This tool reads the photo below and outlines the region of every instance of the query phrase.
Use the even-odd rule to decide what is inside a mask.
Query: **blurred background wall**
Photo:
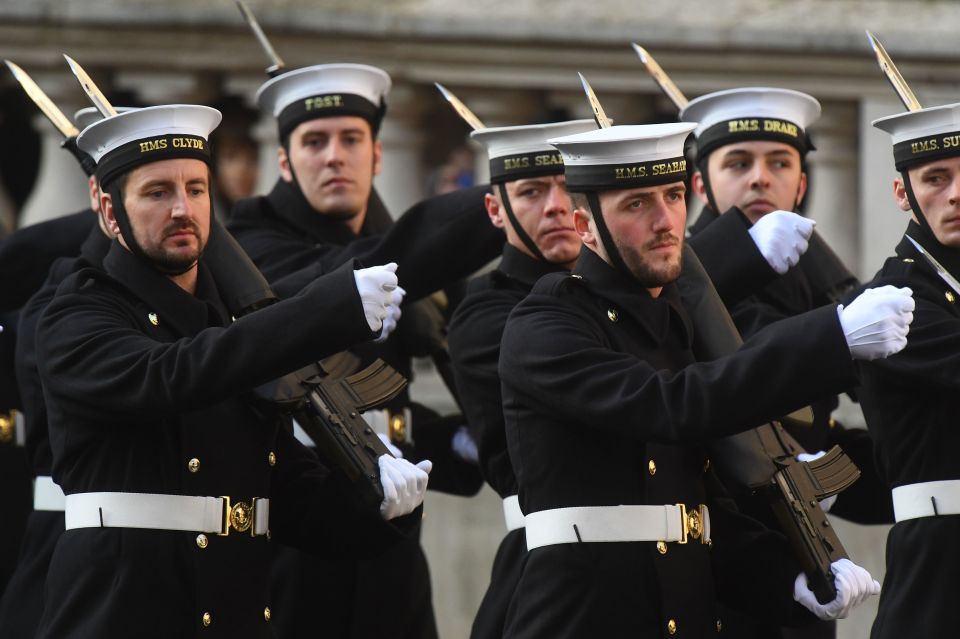
[[[862,30],[868,28],[880,37],[925,106],[960,100],[960,51],[955,36],[960,4],[952,1],[808,0],[681,0],[650,2],[619,0],[492,0],[470,3],[448,0],[249,0],[277,51],[291,68],[325,62],[361,62],[385,68],[394,80],[383,130],[384,170],[376,185],[395,216],[425,195],[485,180],[484,163],[466,137],[467,130],[431,85],[440,81],[464,100],[490,126],[591,116],[575,74],[580,70],[591,82],[610,116],[622,124],[673,120],[677,112],[644,71],[629,45],[632,40],[646,46],[689,98],[714,90],[753,85],[786,87],[811,93],[823,103],[823,118],[811,129],[818,151],[811,155],[812,191],[807,207],[819,230],[858,275],[869,278],[893,248],[907,221],[891,200],[894,171],[888,137],[870,127],[870,120],[903,110],[876,65]],[[67,114],[88,104],[60,56],[66,52],[79,61],[117,106],[181,102],[210,104],[222,109],[227,117],[218,142],[219,214],[226,215],[231,199],[266,191],[277,177],[275,126],[251,108],[268,63],[231,0],[0,0],[0,56],[19,63]],[[74,159],[58,148],[60,139],[4,70],[0,74],[0,233],[85,207],[85,183]],[[486,585],[494,550],[503,531],[499,500],[489,490],[470,500],[430,495],[424,537],[434,576],[435,603],[442,637],[464,637]],[[854,558],[882,575],[885,529],[837,523]],[[452,402],[427,365],[423,365],[413,391],[433,405],[452,407]],[[840,637],[866,637],[875,610],[866,607],[840,626]],[[863,425],[858,407],[847,403],[839,416],[846,424]]]

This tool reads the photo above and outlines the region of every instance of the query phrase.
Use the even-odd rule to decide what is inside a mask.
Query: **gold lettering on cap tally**
[[[195,138],[176,137],[172,139],[172,147],[177,148],[195,149],[204,150],[204,140]]]
[[[140,152],[143,153],[151,152],[165,149],[168,147],[167,140],[163,138],[159,138],[157,139],[144,141],[139,144]]]
[[[514,170],[524,168],[529,168],[530,164],[530,158],[527,156],[520,156],[522,157],[505,158],[503,159],[504,166],[504,170]]]
[[[676,173],[685,173],[686,169],[686,160],[675,161],[655,164],[652,168],[652,176],[668,175]]]
[[[543,155],[539,155],[535,156],[535,166],[550,166],[563,165],[562,157],[557,154],[547,154]]]
[[[939,150],[938,140],[934,138],[911,143],[911,153],[914,154],[922,153]]]
[[[944,149],[951,148],[955,148],[960,147],[960,135],[951,135],[942,138],[942,145]]]
[[[764,120],[764,132],[774,132],[794,137],[798,137],[798,128],[795,124],[777,120]]]
[[[750,119],[748,120],[732,120],[728,122],[728,132],[731,133],[754,132],[759,131],[759,120],[755,119]]]
[[[615,179],[633,179],[645,177],[647,176],[647,166],[643,165],[641,166],[617,167],[615,170]]]
[[[325,95],[312,97],[304,99],[304,108],[308,111],[327,108],[339,107],[343,106],[342,95]]]

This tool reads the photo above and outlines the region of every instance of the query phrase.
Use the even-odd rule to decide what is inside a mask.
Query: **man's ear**
[[[696,171],[692,176],[691,183],[692,190],[704,205],[708,205],[709,203],[706,193],[706,186],[700,171]]]
[[[796,202],[798,207],[803,200],[804,196],[806,195],[808,183],[808,178],[806,172],[801,172]]]
[[[586,211],[581,208],[574,208],[573,215],[574,228],[584,245],[596,249],[597,244],[596,235],[592,222],[592,216]]]
[[[382,167],[382,142],[378,139],[374,140],[373,153],[373,175],[376,176],[380,175]]]
[[[107,229],[112,235],[116,237],[120,236],[120,230],[119,225],[116,219],[111,194],[102,192],[100,194],[100,211],[106,225]]]
[[[286,150],[282,145],[277,150],[277,154],[280,177],[287,183],[293,183],[293,174],[291,169],[290,160]]]
[[[502,229],[506,227],[503,219],[503,210],[499,200],[494,194],[488,193],[484,197],[484,204],[489,218],[493,226]]]
[[[908,212],[912,210],[912,208],[907,195],[905,185],[901,177],[896,177],[893,182],[894,197],[898,207],[903,211]]]

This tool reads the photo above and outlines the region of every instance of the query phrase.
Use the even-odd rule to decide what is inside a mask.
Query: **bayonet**
[[[460,100],[451,92],[439,83],[435,82],[434,84],[443,96],[451,105],[461,118],[474,130],[480,130],[486,128],[482,121]]]
[[[904,235],[921,254],[937,273],[950,287],[955,293],[960,294],[960,283],[947,269],[916,241],[908,235]]]
[[[9,60],[4,60],[7,66],[27,94],[40,110],[61,134],[66,138],[76,137],[80,132],[72,121],[62,112],[23,69]]]
[[[72,71],[77,78],[88,97],[104,118],[117,116],[117,112],[97,86],[79,64],[68,55],[64,54],[64,57]]]
[[[578,72],[583,88],[594,114],[594,118],[599,128],[610,128],[613,124],[611,119],[607,117],[600,103],[590,85],[582,73]]]
[[[888,54],[880,42],[868,29],[866,34],[876,56],[879,65],[885,76],[909,112],[921,110],[922,106]]]
[[[244,18],[256,37],[265,53],[271,62],[271,66],[266,68],[266,72],[269,76],[274,77],[283,73],[286,69],[286,64],[275,51],[252,12],[242,0],[236,0],[236,3]]]
[[[664,93],[676,106],[680,110],[686,107],[689,101],[677,86],[663,70],[653,57],[642,47],[636,43],[632,43],[632,46],[648,72]]]

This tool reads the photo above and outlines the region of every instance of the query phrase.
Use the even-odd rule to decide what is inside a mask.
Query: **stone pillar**
[[[394,85],[387,97],[388,110],[379,133],[382,150],[381,174],[375,178],[374,185],[392,215],[396,217],[425,196],[425,180],[422,157],[423,136],[420,125],[423,92],[419,86],[401,82]]]

